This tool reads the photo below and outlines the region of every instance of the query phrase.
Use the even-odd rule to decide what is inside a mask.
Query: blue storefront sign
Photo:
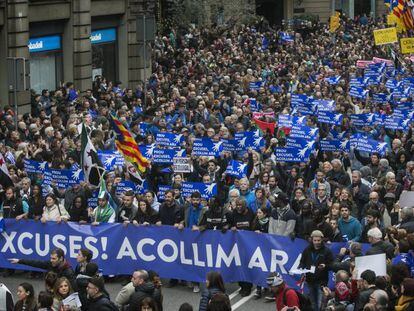
[[[30,37],[28,46],[29,48],[29,52],[31,53],[49,51],[55,50],[59,50],[61,47],[61,38],[58,34],[53,36],[48,36],[35,38],[31,38]]]
[[[111,28],[107,29],[103,29],[94,31],[91,32],[91,36],[90,38],[91,40],[91,44],[98,44],[112,42],[116,41],[116,28]]]

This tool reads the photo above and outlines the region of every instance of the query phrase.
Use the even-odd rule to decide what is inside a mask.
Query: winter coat
[[[211,299],[214,295],[218,293],[222,293],[220,289],[214,287],[212,288],[206,288],[202,293],[199,306],[199,311],[206,311],[208,306],[208,304]]]

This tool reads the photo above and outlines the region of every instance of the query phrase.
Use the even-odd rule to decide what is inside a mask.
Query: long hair
[[[208,287],[209,288],[216,288],[220,290],[221,292],[225,293],[225,288],[223,279],[220,273],[216,271],[210,271],[207,275],[207,281],[209,282]]]
[[[207,311],[232,311],[231,306],[229,298],[226,294],[220,293],[216,293],[210,300],[210,301],[207,307]]]
[[[63,300],[73,292],[71,284],[67,278],[65,277],[60,277],[62,278],[58,278],[55,284],[54,289],[54,297],[55,297],[59,300]],[[67,296],[65,297],[62,296],[59,292],[59,288],[65,281],[68,285],[69,290]]]
[[[29,283],[25,282],[19,285],[19,287],[22,287],[25,291],[27,293],[27,297],[25,303],[29,310],[32,310],[36,303],[35,295],[33,286]]]

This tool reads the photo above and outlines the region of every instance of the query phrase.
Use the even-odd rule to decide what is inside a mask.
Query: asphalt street
[[[162,287],[164,311],[177,311],[182,303],[187,302],[191,304],[195,311],[199,310],[198,309],[201,293],[193,293],[192,289],[182,285],[178,285],[178,286],[171,288]],[[264,299],[255,300],[253,296],[255,289],[254,289],[249,297],[241,297],[238,293],[238,287],[237,283],[228,283],[226,286],[227,293],[231,300],[232,306],[232,310],[245,311],[249,311],[253,310],[258,311],[275,311],[275,302],[265,302]],[[4,283],[12,292],[15,298],[16,296],[16,290],[19,284],[23,282],[28,282],[34,285],[36,293],[44,289],[43,281],[39,279],[27,279],[28,274],[18,271],[17,270],[15,275],[5,278],[0,276],[0,282]],[[106,287],[112,299],[114,299],[122,286],[120,282],[106,283]],[[162,280],[163,284],[167,284],[168,280]]]

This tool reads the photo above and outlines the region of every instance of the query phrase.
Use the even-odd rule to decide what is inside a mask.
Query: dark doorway
[[[270,25],[281,25],[284,18],[284,0],[256,0],[256,14],[262,16],[267,19]]]
[[[366,14],[364,15],[369,16],[371,12],[371,0],[355,0],[354,5],[354,16],[360,16]]]

